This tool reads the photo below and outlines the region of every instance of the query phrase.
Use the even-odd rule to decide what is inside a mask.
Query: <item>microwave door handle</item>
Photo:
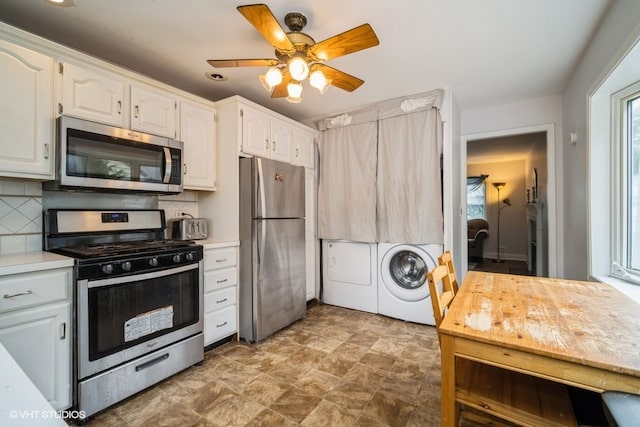
[[[170,183],[171,174],[172,170],[172,161],[170,149],[167,147],[163,147],[165,162],[164,176],[162,182],[166,184]]]

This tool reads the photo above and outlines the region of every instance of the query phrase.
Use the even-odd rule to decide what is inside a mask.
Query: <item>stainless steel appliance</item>
[[[260,340],[306,315],[305,255],[304,184],[304,169],[276,161],[254,157],[240,159],[240,281],[239,336],[253,343]]]
[[[171,238],[181,240],[197,240],[206,239],[208,236],[208,222],[206,218],[175,218],[168,221]]]
[[[164,240],[165,217],[163,210],[100,211],[96,210],[48,210],[45,214],[45,249],[75,258],[74,321],[74,406],[89,416],[153,384],[203,360],[203,291],[202,246],[189,241]]]
[[[66,116],[61,116],[57,122],[57,173],[56,180],[45,184],[45,189],[59,189],[82,190],[97,189],[113,191],[129,191],[172,194],[182,192],[183,186],[182,179],[183,143],[174,139],[147,134]]]

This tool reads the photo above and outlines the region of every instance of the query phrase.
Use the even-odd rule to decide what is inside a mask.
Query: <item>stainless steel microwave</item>
[[[57,156],[56,181],[44,188],[74,190],[98,190],[122,192],[139,192],[169,194],[181,193],[183,189],[183,143],[173,139],[120,128],[62,115],[57,121]]]

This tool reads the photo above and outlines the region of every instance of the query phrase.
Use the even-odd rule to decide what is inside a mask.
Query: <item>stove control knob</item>
[[[121,266],[122,270],[127,272],[131,270],[132,266],[131,262],[127,261],[124,261]]]
[[[158,258],[156,257],[151,257],[148,262],[150,266],[154,267],[158,266]]]
[[[103,264],[101,268],[102,273],[107,274],[112,274],[114,270],[113,265],[111,264]]]
[[[172,258],[173,262],[176,263],[180,263],[182,261],[182,257],[181,254],[175,254]]]
[[[192,262],[190,261],[194,261],[195,257],[195,254],[192,252],[190,252],[186,254],[186,260]]]

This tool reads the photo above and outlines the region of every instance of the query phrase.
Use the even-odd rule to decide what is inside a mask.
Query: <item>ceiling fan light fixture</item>
[[[309,77],[310,85],[318,90],[323,95],[328,89],[332,81],[327,79],[322,71],[316,70],[311,73]]]
[[[283,77],[281,71],[275,67],[271,67],[264,75],[260,75],[259,79],[263,87],[269,92],[271,92],[275,86],[279,85],[282,81]]]
[[[64,7],[71,7],[75,6],[75,0],[45,0],[45,2],[54,5]]]
[[[303,57],[299,56],[294,56],[289,60],[288,65],[288,69],[290,74],[293,79],[298,81],[302,81],[308,77],[309,73],[309,67],[306,61]]]
[[[292,82],[287,84],[287,89],[288,95],[286,98],[287,101],[291,103],[300,103],[302,100],[301,96],[302,90],[303,89],[301,83]]]

